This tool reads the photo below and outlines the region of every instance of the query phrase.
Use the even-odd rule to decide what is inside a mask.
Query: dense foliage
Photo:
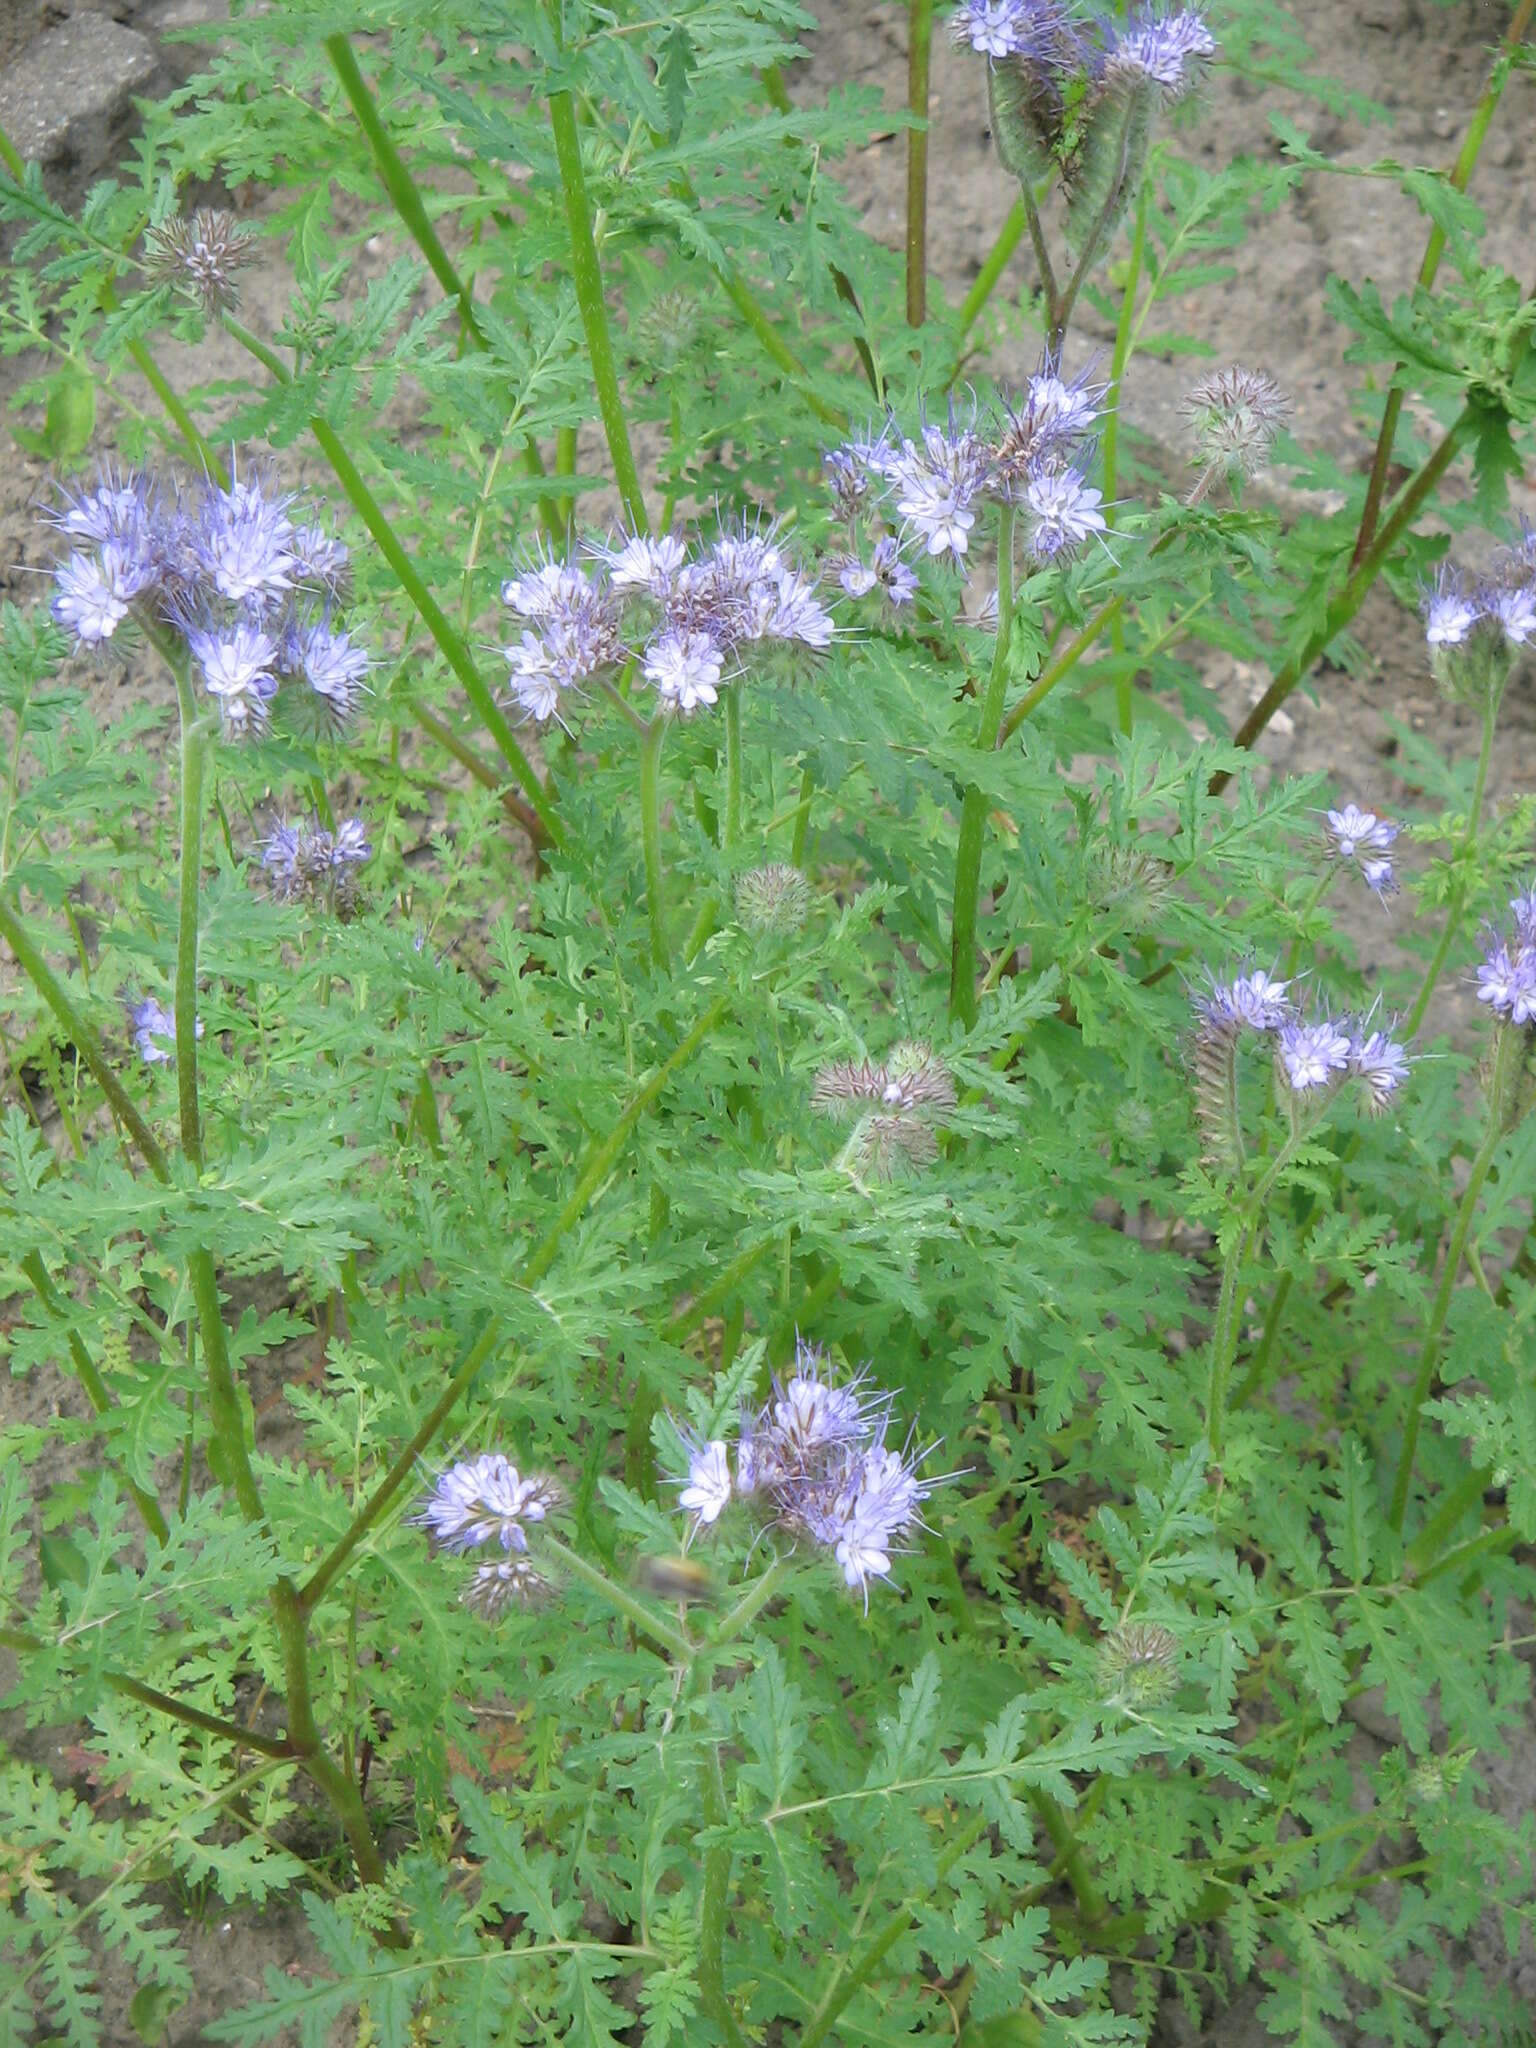
[[[1536,410],[1529,286],[1485,264],[1465,178],[1387,163],[1433,226],[1424,282],[1398,304],[1334,281],[1379,458],[1368,474],[1284,434],[1284,390],[1252,367],[1192,364],[1188,480],[1162,484],[1114,410],[1147,348],[1203,353],[1171,311],[1323,159],[1290,127],[1284,159],[1200,169],[1181,152],[1208,63],[1279,76],[1305,55],[1268,4],[1082,17],[1052,0],[968,0],[952,17],[998,139],[1000,240],[963,308],[929,303],[916,63],[907,260],[869,239],[837,186],[838,156],[891,117],[868,91],[792,97],[806,14],[789,3],[286,0],[248,11],[75,218],[1,142],[0,213],[14,234],[0,345],[29,359],[14,431],[54,464],[55,585],[0,621],[6,771],[0,865],[10,1075],[0,1136],[11,1373],[61,1382],[59,1414],[0,1435],[0,1565],[10,1747],[0,1752],[0,2043],[112,2039],[100,1973],[128,1964],[134,2028],[153,2043],[194,1989],[177,1922],[208,1905],[303,1900],[306,1963],[204,2030],[232,2042],[1144,2042],[1167,1994],[1210,2017],[1250,1978],[1276,2040],[1523,2041],[1530,2016],[1462,1939],[1489,1916],[1513,1955],[1531,1922],[1531,1817],[1500,1810],[1485,1765],[1529,1727],[1523,1631],[1536,1456],[1533,800],[1484,807],[1503,689],[1536,640],[1536,545],[1507,509]],[[1384,577],[1427,614],[1426,664],[1480,716],[1478,760],[1399,734],[1429,810],[1399,821],[1369,789],[1254,777],[1248,746]],[[1421,972],[1365,976],[1334,913],[1387,917]],[[293,294],[277,325],[241,301],[257,238],[286,253]],[[135,692],[101,690],[124,651],[174,680],[181,742]],[[1227,731],[1209,652],[1274,678],[1242,733]],[[1482,960],[1471,1030],[1428,1043],[1434,996]],[[1270,465],[1333,506],[1284,525],[1248,481]],[[1113,358],[1091,370],[1070,321],[1089,300],[1117,323]],[[1492,63],[1488,117],[1518,56],[1527,5]],[[1365,1757],[1352,1716],[1368,1695],[1390,1738]],[[977,349],[1032,368],[994,386]]]

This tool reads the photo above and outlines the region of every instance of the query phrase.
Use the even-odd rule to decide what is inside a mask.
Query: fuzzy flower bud
[[[810,887],[799,868],[775,862],[739,875],[735,889],[736,914],[744,928],[757,937],[784,936],[799,931],[804,925],[810,907]]]
[[[1165,1627],[1144,1623],[1125,1623],[1112,1630],[1100,1645],[1099,1660],[1105,1698],[1139,1711],[1166,1704],[1175,1691],[1180,1650],[1177,1638]]]
[[[836,1122],[855,1118],[853,1131],[837,1163],[858,1182],[887,1182],[932,1163],[938,1153],[935,1127],[956,1104],[953,1077],[926,1045],[908,1041],[895,1047],[884,1063],[833,1061],[819,1070],[812,1091],[812,1108]]]
[[[477,1565],[462,1595],[463,1603],[470,1611],[489,1623],[495,1623],[515,1608],[529,1608],[551,1590],[551,1583],[526,1554],[494,1559]]]
[[[194,296],[210,320],[235,307],[240,293],[235,273],[256,258],[255,237],[225,210],[204,207],[187,219],[177,215],[148,230],[145,237],[145,260],[149,274],[158,281],[171,283]]]
[[[1234,365],[1202,378],[1184,398],[1181,408],[1191,427],[1196,447],[1196,460],[1208,478],[1223,472],[1232,480],[1251,479],[1265,464],[1276,436],[1290,409],[1288,400],[1276,382],[1266,372]]]

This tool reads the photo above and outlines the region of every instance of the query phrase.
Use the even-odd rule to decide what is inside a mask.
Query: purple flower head
[[[1069,72],[1074,68],[1072,57],[1078,53],[1078,41],[1061,0],[963,0],[949,19],[953,40],[995,61],[1016,57]]]
[[[93,553],[75,552],[55,570],[58,589],[50,608],[56,622],[73,633],[82,646],[96,646],[111,638],[119,624],[127,617],[131,603],[145,585],[122,542],[108,541]]]
[[[1517,939],[1513,945],[1500,934],[1490,932],[1487,936],[1487,953],[1477,969],[1477,1000],[1489,1005],[1494,1014],[1520,1026],[1536,1020],[1536,948]]]
[[[226,731],[235,738],[264,728],[268,717],[268,703],[279,687],[274,671],[279,648],[271,635],[258,627],[242,621],[231,629],[189,627],[186,632],[187,643],[199,665],[206,689],[217,699]]]
[[[659,634],[646,649],[642,673],[655,687],[661,701],[686,716],[702,705],[713,705],[717,700],[723,661],[721,650],[706,633],[668,628]]]
[[[296,827],[280,820],[261,847],[261,863],[279,900],[309,900],[345,916],[355,907],[355,870],[366,863],[373,851],[362,819],[343,820],[333,833],[320,825],[318,818]]]
[[[1384,856],[1362,858],[1360,865],[1361,878],[1377,897],[1384,902],[1399,891],[1399,886],[1392,861]]]
[[[169,1064],[175,1055],[175,1018],[154,998],[146,998],[129,1006],[129,1024],[140,1060],[149,1065]],[[203,1035],[202,1019],[196,1019],[194,1036],[200,1040]]]
[[[1330,1086],[1337,1077],[1348,1070],[1351,1054],[1351,1038],[1338,1024],[1328,1019],[1311,1022],[1293,1018],[1280,1024],[1277,1041],[1278,1060],[1287,1085],[1294,1094],[1305,1094]]]
[[[334,601],[344,593],[349,573],[350,554],[346,544],[332,535],[320,523],[312,522],[295,528],[290,545],[293,562],[293,576],[295,583],[317,590]]]
[[[879,579],[874,569],[865,565],[857,556],[844,556],[836,561],[836,579],[844,594],[853,599],[859,599],[873,591]]]
[[[1401,831],[1397,823],[1379,818],[1375,813],[1349,802],[1341,809],[1327,811],[1328,829],[1334,852],[1343,860],[1354,860],[1369,852],[1386,852],[1393,844]]]
[[[1195,993],[1194,1003],[1202,1028],[1219,1036],[1230,1035],[1242,1029],[1265,1033],[1277,1030],[1292,1016],[1288,984],[1257,968],[1223,983],[1212,978],[1206,988]]]
[[[1517,942],[1524,947],[1536,947],[1536,884],[1510,900],[1510,909],[1514,919]]]
[[[919,538],[930,558],[949,554],[958,564],[966,555],[976,514],[973,507],[990,480],[992,461],[990,451],[971,423],[959,421],[952,404],[947,429],[929,422],[921,429],[921,444],[905,439],[898,451],[887,456],[883,472],[895,495],[895,509],[909,532]]]
[[[641,592],[660,600],[668,595],[687,559],[686,546],[680,537],[672,533],[659,538],[623,533],[617,539],[586,543],[586,553],[606,566],[611,587],[616,590]]]
[[[870,443],[846,443],[824,452],[822,460],[836,516],[851,522],[868,502],[872,487],[869,453]]]
[[[1479,594],[1485,614],[1498,623],[1511,646],[1525,646],[1536,642],[1536,583],[1518,583],[1487,590]]]
[[[581,568],[564,561],[540,557],[515,576],[503,582],[501,589],[502,602],[520,620],[537,623],[552,616],[570,617],[590,603],[597,594]]]
[[[501,1453],[483,1453],[455,1463],[440,1474],[418,1511],[408,1520],[427,1529],[440,1548],[461,1554],[495,1541],[507,1553],[525,1553],[528,1548],[526,1525],[540,1523],[559,1503],[559,1488],[545,1475],[522,1476]]]
[[[130,552],[136,551],[159,523],[163,511],[155,487],[144,473],[137,471],[118,472],[109,464],[104,464],[95,487],[87,492],[59,485],[62,508],[45,512],[45,516],[72,540],[88,542],[98,546],[113,540],[127,544]]]
[[[898,1537],[921,1519],[917,1511],[935,1484],[917,1477],[922,1457],[911,1457],[879,1445],[868,1450],[853,1466],[829,1513],[822,1516],[823,1541],[830,1541],[846,1586],[861,1593],[867,1613],[870,1580],[890,1577],[891,1557]]]
[[[1059,356],[1047,350],[1016,401],[1002,400],[1003,424],[993,451],[997,479],[1007,496],[1018,498],[1029,479],[1043,467],[1063,465],[1101,414],[1100,404],[1107,386],[1090,384],[1088,371],[1069,383],[1061,378]]]
[[[733,1495],[733,1484],[727,1443],[720,1438],[703,1442],[684,1433],[683,1441],[688,1453],[688,1471],[686,1480],[680,1482],[679,1506],[693,1517],[688,1540],[716,1522],[729,1504]]]
[[[297,563],[293,548],[295,527],[287,512],[292,498],[272,496],[259,475],[242,482],[235,475],[232,457],[230,486],[227,490],[209,481],[205,486],[191,543],[201,570],[221,598],[259,614],[271,608],[292,587]]]
[[[1383,1113],[1406,1082],[1409,1070],[1409,1058],[1405,1047],[1391,1037],[1390,1031],[1366,1030],[1366,1019],[1351,1032],[1348,1059],[1348,1072],[1361,1081],[1367,1109],[1373,1114]]]
[[[1062,559],[1096,535],[1106,532],[1107,522],[1102,509],[1102,492],[1088,484],[1081,469],[1067,464],[1046,463],[1031,473],[1023,485],[1021,500],[1025,517],[1025,546],[1037,562],[1044,564]]]
[[[1431,585],[1421,592],[1421,609],[1425,624],[1425,638],[1431,649],[1458,647],[1466,642],[1483,613],[1481,603],[1469,594],[1458,571],[1446,564],[1441,564]]]
[[[816,581],[797,571],[782,567],[774,580],[774,595],[763,631],[767,638],[785,641],[796,641],[821,653],[830,645],[834,630],[832,618],[818,599]]]
[[[877,542],[871,555],[871,567],[887,600],[894,609],[912,601],[918,588],[917,576],[901,555],[900,544],[894,535],[885,535]]]
[[[1121,28],[1106,30],[1111,39],[1106,52],[1106,74],[1145,79],[1157,87],[1164,102],[1170,104],[1184,97],[1197,83],[1205,64],[1217,47],[1204,18],[1193,9],[1164,10],[1149,6],[1135,10]]]
[[[366,651],[354,646],[347,632],[333,632],[324,621],[317,621],[295,634],[295,663],[333,721],[340,726],[350,717],[367,687],[366,679],[371,663]]]

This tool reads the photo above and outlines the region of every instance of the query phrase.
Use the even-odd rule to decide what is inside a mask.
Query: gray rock
[[[153,96],[172,82],[152,41],[103,15],[83,11],[37,37],[8,70],[0,74],[0,123],[21,155],[57,175],[48,180],[54,196],[66,204],[120,157],[134,126],[132,95]]]

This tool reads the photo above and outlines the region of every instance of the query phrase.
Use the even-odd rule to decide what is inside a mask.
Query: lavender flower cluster
[[[1443,689],[1456,700],[1479,702],[1501,691],[1517,651],[1536,645],[1536,530],[1525,524],[1518,544],[1495,555],[1484,574],[1474,580],[1452,565],[1443,564],[1422,594],[1421,605],[1432,668]]]
[[[1536,882],[1523,893],[1511,899],[1512,928],[1502,930],[1490,927],[1485,934],[1486,954],[1477,969],[1477,1000],[1488,1005],[1493,1015],[1523,1028],[1536,1024]]]
[[[1224,981],[1213,978],[1195,996],[1197,1089],[1215,1079],[1218,1059],[1231,1053],[1244,1036],[1268,1037],[1273,1042],[1278,1076],[1293,1098],[1324,1100],[1349,1078],[1359,1079],[1365,1107],[1374,1115],[1385,1111],[1408,1078],[1409,1063],[1406,1049],[1385,1030],[1373,1027],[1370,1017],[1304,1017],[1290,996],[1290,983],[1257,969]]]
[[[839,558],[838,579],[849,595],[859,596],[879,585],[894,604],[910,598],[916,582],[901,560],[903,548],[916,547],[925,555],[964,564],[979,505],[989,498],[1010,503],[1019,512],[1025,550],[1036,567],[1060,562],[1107,528],[1101,492],[1087,481],[1094,447],[1088,432],[1099,417],[1103,387],[1062,380],[1058,359],[1048,352],[1014,404],[1004,401],[992,420],[951,403],[946,425],[924,422],[917,441],[903,435],[892,420],[878,436],[846,442],[824,457],[835,513],[848,526],[849,550]]]
[[[175,1059],[175,1024],[173,1015],[152,996],[128,1004],[128,1022],[138,1056],[144,1064],[151,1066],[169,1064]],[[203,1035],[203,1021],[198,1017],[195,1021],[195,1037],[201,1039]]]
[[[500,1452],[486,1452],[458,1461],[440,1474],[410,1522],[426,1529],[437,1547],[458,1556],[489,1548],[501,1553],[478,1563],[463,1595],[465,1605],[488,1621],[497,1620],[514,1606],[527,1606],[549,1588],[550,1581],[530,1554],[529,1531],[559,1507],[562,1497],[557,1483],[547,1475],[523,1474]]]
[[[661,538],[626,534],[584,545],[594,569],[544,556],[502,585],[502,600],[523,628],[519,643],[507,647],[510,696],[526,717],[542,722],[560,717],[563,704],[586,682],[609,679],[628,662],[637,659],[662,708],[684,715],[717,701],[719,689],[744,674],[749,648],[795,643],[821,653],[831,644],[835,623],[819,597],[817,580],[795,566],[778,543],[776,525],[741,521],[704,547],[672,533]]]
[[[918,1476],[932,1449],[914,1454],[910,1434],[898,1452],[886,1443],[893,1421],[893,1397],[868,1387],[862,1373],[839,1383],[819,1349],[797,1341],[795,1372],[786,1384],[775,1377],[769,1399],[759,1407],[742,1409],[733,1449],[722,1437],[703,1441],[684,1435],[689,1471],[680,1484],[679,1506],[693,1517],[687,1540],[719,1521],[733,1501],[747,1502],[774,1526],[831,1551],[847,1587],[861,1591],[867,1612],[870,1581],[889,1577],[898,1537],[922,1523],[917,1509],[943,1479]]]
[[[853,1130],[838,1163],[857,1180],[891,1181],[901,1172],[930,1165],[937,1155],[936,1123],[956,1104],[953,1077],[925,1044],[905,1042],[895,1047],[884,1063],[841,1061],[822,1066],[816,1077],[810,1102],[815,1111],[839,1123],[853,1119]]]
[[[232,459],[228,488],[205,477],[194,484],[107,469],[93,490],[65,490],[49,516],[72,550],[56,569],[52,616],[85,648],[100,648],[132,617],[156,636],[169,631],[188,652],[231,738],[263,731],[282,677],[307,685],[307,702],[323,726],[338,727],[353,713],[366,686],[370,657],[332,622],[347,580],[348,550],[315,518],[296,517],[295,495],[276,491],[258,472],[239,479]]]
[[[318,818],[295,825],[280,821],[262,846],[261,861],[274,895],[284,901],[306,901],[346,919],[357,905],[357,871],[373,854],[362,819],[344,819],[333,832],[322,827]]]

